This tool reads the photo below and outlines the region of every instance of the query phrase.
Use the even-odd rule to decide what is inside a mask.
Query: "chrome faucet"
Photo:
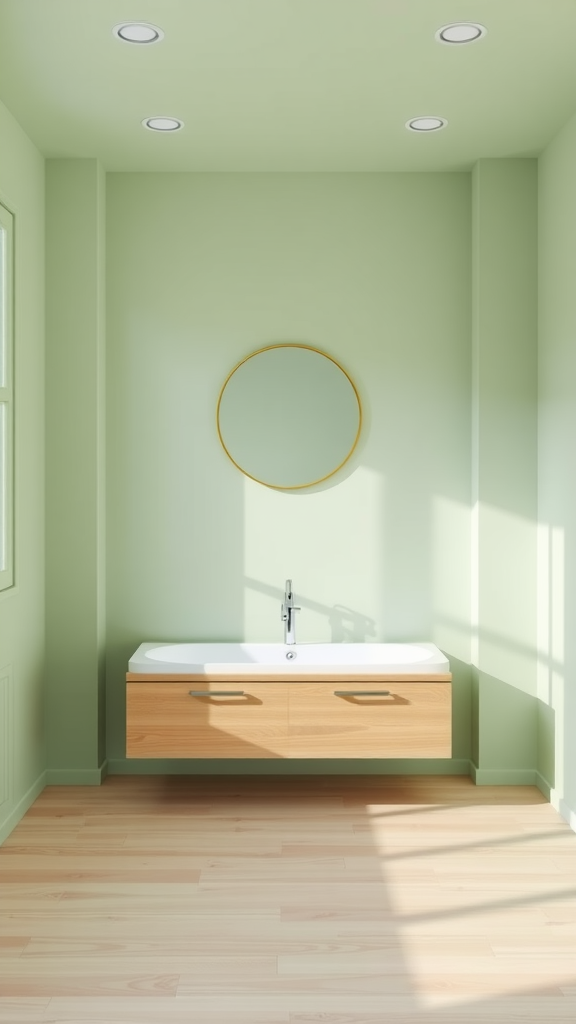
[[[295,632],[295,612],[302,609],[294,605],[294,596],[292,590],[292,580],[286,580],[285,589],[284,601],[281,606],[281,620],[285,623],[284,632],[284,642],[288,645],[293,645],[296,643]]]

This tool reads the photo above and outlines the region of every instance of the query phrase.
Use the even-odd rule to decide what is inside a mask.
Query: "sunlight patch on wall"
[[[481,501],[473,514],[473,549],[475,560],[477,607],[473,609],[474,630],[477,634],[475,664],[484,672],[528,693],[534,693],[536,685],[536,564],[537,525],[533,520]]]
[[[467,563],[470,546],[471,522],[471,511],[468,505],[440,496],[434,496],[432,508],[432,543],[433,623],[431,640],[444,650],[466,662],[470,662],[470,617],[471,613],[470,578],[461,568]]]
[[[479,502],[475,501],[472,507],[470,525],[471,532],[470,555],[470,582],[471,590],[470,595],[471,599],[470,606],[471,623],[470,654],[472,664],[478,667],[479,661],[479,525]]]
[[[256,641],[282,641],[284,635],[280,612],[285,580],[291,577],[297,606],[303,607],[296,619],[297,640],[309,642],[360,642],[382,639],[382,605],[383,583],[382,550],[384,480],[379,472],[363,466],[336,484],[311,492],[282,492],[264,487],[245,477],[244,494],[245,638]]]
[[[537,594],[538,616],[537,642],[538,654],[538,696],[547,703],[551,703],[554,679],[563,679],[563,670],[565,654],[564,634],[565,624],[565,585],[564,578],[565,556],[564,527],[552,527],[546,523],[540,523],[538,527],[538,585]]]
[[[565,649],[565,532],[563,527],[541,522],[538,527],[538,579],[537,598],[538,602],[537,653],[537,696],[545,704],[554,709],[557,726],[555,730],[555,787],[557,793],[564,793],[564,731],[559,725],[564,721]]]

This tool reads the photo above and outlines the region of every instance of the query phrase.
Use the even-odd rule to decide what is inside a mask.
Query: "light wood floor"
[[[48,787],[0,850],[0,1021],[4,1024],[307,1024],[447,1024],[576,1022],[576,837],[534,787],[476,787],[466,778],[273,778],[263,779],[111,777],[101,788]]]

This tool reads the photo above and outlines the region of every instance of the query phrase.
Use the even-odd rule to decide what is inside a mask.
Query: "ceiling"
[[[108,171],[431,171],[468,169],[479,157],[536,156],[576,110],[576,0],[0,0],[0,97],[38,147],[48,157],[99,157]],[[111,34],[115,25],[130,20],[151,22],[161,27],[166,37],[156,45],[140,46],[122,43]],[[472,45],[439,45],[433,37],[440,26],[459,20],[485,24],[488,36]],[[143,117],[172,115],[186,122],[183,131],[172,134],[147,132],[141,125]],[[449,125],[438,133],[417,134],[407,131],[404,122],[418,115],[441,115]]]

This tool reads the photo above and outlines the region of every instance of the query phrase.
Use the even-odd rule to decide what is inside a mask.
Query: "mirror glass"
[[[361,408],[358,393],[350,377],[334,359],[311,347],[297,344],[285,344],[267,347],[248,356],[231,372],[224,385],[218,402],[217,419],[220,439],[228,456],[242,472],[259,482],[280,489],[298,489],[321,482],[338,471],[354,451],[361,429]]]

